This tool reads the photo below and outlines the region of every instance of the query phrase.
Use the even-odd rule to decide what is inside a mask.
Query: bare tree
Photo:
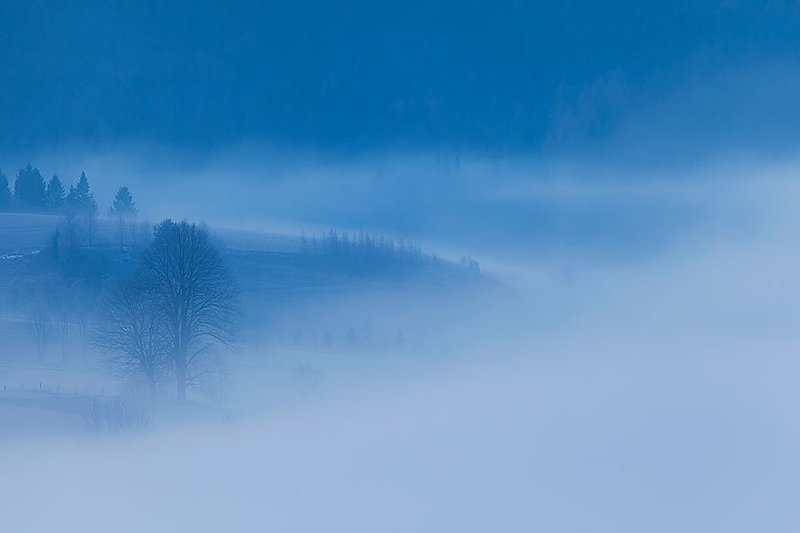
[[[98,322],[95,333],[95,344],[104,351],[108,362],[118,374],[128,376],[140,376],[144,378],[152,392],[155,392],[158,380],[168,366],[171,349],[169,334],[158,308],[156,299],[139,280],[122,282],[110,294],[103,305],[102,320]]]
[[[217,361],[214,351],[218,346],[233,346],[239,313],[237,292],[220,255],[205,228],[183,221],[179,223],[166,220],[156,227],[153,242],[144,255],[141,274],[155,300],[169,334],[172,351],[171,357],[175,375],[178,399],[185,400],[187,384],[192,384],[207,371],[202,364]]]

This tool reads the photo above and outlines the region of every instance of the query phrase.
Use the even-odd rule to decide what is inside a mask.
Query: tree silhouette
[[[9,186],[8,180],[5,174],[0,169],[0,210],[7,210],[11,207],[13,199]]]
[[[127,186],[122,186],[117,191],[111,208],[109,213],[113,216],[124,219],[134,218],[137,215],[138,211],[132,196]]]
[[[105,352],[107,361],[115,372],[124,376],[142,376],[147,383],[151,392],[155,392],[158,380],[168,367],[171,352],[169,332],[157,307],[158,301],[139,280],[121,282],[106,299],[102,309],[102,318],[97,327],[95,337],[95,344]]]
[[[128,221],[136,217],[138,211],[132,196],[127,186],[121,186],[116,193],[112,206],[109,211],[109,215],[115,218],[119,237],[120,249],[124,249],[126,230]],[[132,223],[130,230],[135,227]]]
[[[57,175],[55,175],[47,182],[45,193],[45,205],[48,210],[52,212],[59,212],[62,208],[66,198],[66,193],[61,181]]]
[[[156,227],[154,240],[144,255],[140,274],[156,301],[161,320],[168,330],[172,351],[171,356],[176,383],[178,399],[185,400],[187,385],[196,383],[206,373],[213,372],[208,365],[214,362],[214,350],[221,345],[231,346],[234,341],[239,313],[237,292],[222,259],[205,228],[183,221],[178,224],[166,219]]]
[[[15,182],[14,189],[14,196],[17,203],[21,209],[28,211],[38,211],[44,209],[45,189],[45,182],[38,168],[34,168],[29,162],[26,167],[20,169]]]
[[[76,186],[71,186],[66,199],[67,208],[70,213],[76,216],[93,217],[98,214],[98,207],[93,195],[90,185],[84,171],[82,172]]]
[[[81,172],[80,178],[75,186],[70,186],[69,192],[66,197],[64,210],[68,223],[77,229],[77,233],[83,241],[88,242],[89,247],[92,247],[93,238],[95,226],[95,218],[98,213],[98,208],[85,173]]]

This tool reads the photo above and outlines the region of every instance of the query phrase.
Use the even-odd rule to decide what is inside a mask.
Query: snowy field
[[[28,253],[38,250],[48,242],[59,221],[59,216],[0,212],[0,260],[12,258],[18,254]],[[228,228],[215,228],[214,233],[229,249],[252,251],[295,251],[300,243],[297,236],[257,231]],[[101,217],[97,222],[99,239],[113,243],[117,241],[117,221]],[[149,228],[155,222],[140,220],[138,224],[146,224]]]

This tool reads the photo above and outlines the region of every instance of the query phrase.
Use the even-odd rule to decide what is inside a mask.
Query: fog
[[[252,531],[309,532],[791,532],[800,530],[800,333],[800,216],[797,27],[800,11],[793,2],[608,2],[600,4],[565,2],[324,3],[300,2],[20,3],[0,6],[8,39],[0,47],[0,201],[0,531],[159,532]]]
[[[723,155],[695,163],[677,158],[668,165],[635,165],[629,158],[612,155],[628,140],[624,136],[605,157],[590,155],[500,157],[478,153],[445,151],[389,152],[361,156],[278,149],[267,144],[243,144],[208,154],[142,145],[72,147],[35,154],[45,174],[76,175],[83,169],[96,180],[96,197],[110,203],[118,182],[128,185],[138,198],[144,218],[185,217],[222,227],[297,234],[323,232],[332,227],[353,231],[368,230],[413,238],[438,251],[485,252],[493,257],[529,252],[529,258],[551,253],[586,253],[595,259],[602,254],[632,254],[655,249],[699,226],[724,223],[720,216],[745,217],[752,206],[742,204],[740,197],[766,174],[784,179],[796,163],[791,153],[771,157],[755,154]]]
[[[550,201],[562,224],[544,225],[560,239],[526,249],[539,228],[514,227],[500,219],[481,233],[454,240],[461,251],[470,245],[486,253],[484,274],[496,278],[498,285],[459,293],[363,288],[330,299],[302,316],[315,323],[382,315],[375,323],[401,324],[420,341],[402,354],[349,356],[309,353],[272,355],[266,367],[232,366],[233,388],[226,407],[234,415],[160,424],[142,431],[97,435],[72,428],[35,434],[8,432],[0,463],[4,526],[10,530],[157,531],[275,530],[288,531],[645,531],[790,531],[800,525],[800,516],[790,497],[800,487],[798,398],[800,371],[796,325],[800,255],[796,249],[796,166],[790,161],[749,161],[745,164],[711,163],[671,178],[664,171],[650,184],[619,175],[603,180],[582,180],[580,167],[532,186],[513,178],[537,170],[518,163],[461,162],[469,190],[453,190],[452,203],[410,188],[402,207],[432,221],[436,212],[462,222],[475,213],[460,201],[472,195],[488,206],[478,220],[494,220],[491,200],[504,195]],[[332,211],[321,213],[345,228],[367,223],[383,206],[368,206],[348,220],[346,206],[370,204],[345,192],[323,202],[334,176],[346,175],[355,193],[389,197],[399,183],[391,178],[359,193],[364,176],[382,173],[363,163],[301,169],[304,179],[268,181],[268,191],[298,201],[297,220],[324,202]],[[246,199],[239,214],[225,217],[226,199],[209,209],[212,198],[180,193],[180,182],[169,180],[174,213],[210,212],[208,219],[232,226],[251,216]],[[571,225],[569,213],[609,213],[631,204],[648,206],[639,219],[622,213],[618,226]],[[311,387],[280,379],[298,360],[312,366],[315,378]],[[141,205],[165,193],[154,178],[151,190],[139,183]],[[395,175],[407,175],[410,158],[378,164]],[[633,253],[621,253],[612,241],[638,234]],[[431,229],[414,236],[436,243],[450,234]],[[413,223],[393,225],[390,216],[381,228],[413,232]],[[216,175],[214,164],[191,179],[209,180]]]

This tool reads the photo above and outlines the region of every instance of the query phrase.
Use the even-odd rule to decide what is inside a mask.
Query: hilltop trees
[[[54,174],[50,180],[45,181],[40,170],[29,163],[19,170],[12,188],[9,184],[7,177],[0,170],[0,209],[32,213],[44,213],[63,214],[74,217],[95,217],[98,213],[98,207],[85,172],[82,172],[76,184],[69,187],[68,194],[59,176]]]
[[[76,186],[71,186],[65,200],[64,212],[66,219],[64,224],[65,228],[65,232],[74,232],[82,240],[88,242],[90,249],[92,245],[95,226],[95,219],[98,214],[98,207],[87,178],[84,172],[82,172]]]
[[[9,183],[7,178],[5,174],[0,169],[0,210],[7,210],[11,208],[12,202],[12,195],[9,187]]]
[[[98,216],[99,209],[86,173],[82,171],[76,183],[67,189],[59,176],[55,174],[48,180],[44,179],[39,169],[28,163],[25,167],[20,168],[12,186],[4,173],[0,169],[0,211],[16,211],[26,213],[40,213],[59,214],[74,219],[81,219],[84,223]],[[127,186],[122,186],[117,191],[108,215],[120,220],[130,220],[136,217],[138,211],[132,195]]]
[[[127,186],[122,186],[117,191],[111,208],[109,212],[110,215],[121,219],[129,219],[135,217],[138,211],[132,196]]]
[[[27,166],[19,170],[14,187],[14,197],[20,208],[36,212],[44,210],[45,188],[45,182],[38,168],[34,168],[29,162]]]
[[[96,219],[99,213],[99,207],[85,172],[81,172],[80,176],[75,184],[69,186],[69,190],[65,194],[64,185],[56,174],[46,184],[41,208],[33,211],[63,215],[49,241],[48,253],[62,265],[74,264],[81,256],[80,250],[88,244],[89,250],[93,248],[97,227]],[[124,249],[126,237],[133,241],[141,242],[144,248],[148,239],[140,239],[139,230],[132,220],[138,212],[129,189],[123,185],[116,193],[114,202],[108,213],[117,219],[120,248]],[[12,197],[12,206],[17,210],[22,209],[22,204]],[[149,235],[151,230],[145,227],[144,234]]]
[[[111,362],[123,371],[133,369],[146,376],[149,368],[160,368],[156,363],[164,355],[174,375],[178,400],[185,400],[187,387],[198,384],[204,375],[215,371],[216,349],[222,346],[231,346],[235,338],[239,313],[237,292],[220,255],[205,228],[184,221],[179,223],[166,219],[155,228],[154,240],[144,254],[133,285],[125,285],[112,294],[106,306],[106,322],[98,332],[101,338],[106,335],[112,341],[104,341],[111,352]]]
[[[67,210],[70,214],[83,217],[95,217],[98,213],[98,207],[87,178],[85,172],[81,172],[80,178],[75,186],[71,186],[68,194],[66,198],[66,204]]]
[[[386,273],[392,271],[398,272],[404,269],[412,270],[438,264],[436,257],[423,252],[419,244],[409,241],[402,240],[397,241],[379,234],[361,232],[357,234],[341,233],[331,229],[318,238],[315,234],[310,240],[303,234],[300,239],[301,252],[304,256],[313,257],[333,268],[342,268],[364,274]]]
[[[66,198],[66,193],[62,183],[58,176],[54,174],[48,182],[46,186],[44,200],[44,204],[47,210],[55,213],[61,211]]]
[[[127,223],[136,217],[138,210],[131,194],[127,186],[121,186],[116,193],[112,206],[109,211],[109,215],[115,218],[119,237],[120,248],[124,249]],[[131,223],[131,230],[135,227]]]

